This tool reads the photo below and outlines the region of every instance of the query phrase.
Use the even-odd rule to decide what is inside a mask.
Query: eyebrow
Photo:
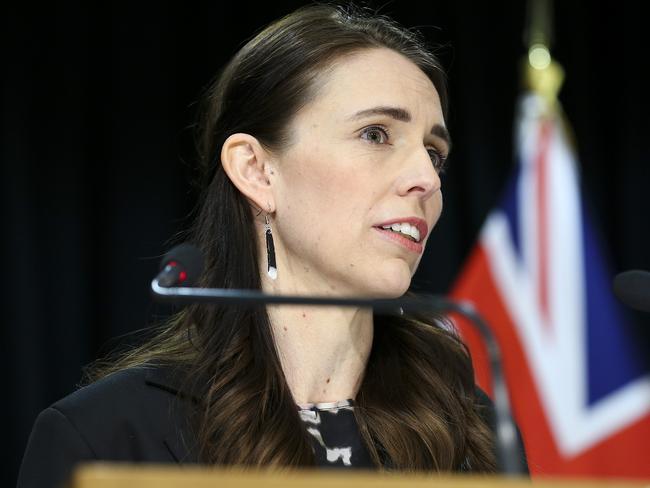
[[[401,122],[410,122],[412,117],[409,111],[400,107],[382,106],[378,106],[369,109],[365,109],[357,112],[348,119],[349,121],[353,121],[373,116],[387,116]],[[442,124],[435,124],[429,133],[438,137],[444,141],[448,147],[448,150],[451,151],[451,138],[447,129]]]

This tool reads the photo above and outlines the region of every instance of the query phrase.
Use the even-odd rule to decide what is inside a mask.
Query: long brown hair
[[[253,135],[270,151],[281,151],[291,140],[287,128],[293,116],[316,95],[323,72],[342,56],[378,47],[391,49],[409,58],[434,82],[446,115],[447,101],[444,71],[417,34],[399,26],[390,19],[357,7],[318,4],[304,7],[268,26],[249,42],[229,62],[205,94],[197,143],[204,185],[189,239],[203,251],[206,266],[200,282],[204,287],[260,289],[258,243],[250,205],[235,188],[221,167],[219,153],[227,136],[240,131]],[[167,363],[176,364],[195,380],[193,387],[201,399],[196,428],[201,460],[208,463],[259,466],[305,466],[315,464],[311,444],[286,381],[274,343],[266,309],[194,305],[184,309],[158,331],[153,339],[97,372],[95,377],[133,365]],[[481,471],[495,471],[491,434],[476,411],[473,372],[468,352],[458,337],[430,317],[375,316],[375,335],[365,374],[355,402],[355,413],[363,439],[376,465],[392,469],[445,471],[468,467]]]

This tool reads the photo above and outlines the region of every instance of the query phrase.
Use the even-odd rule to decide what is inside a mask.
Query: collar
[[[145,368],[145,383],[149,386],[161,389],[170,393],[183,399],[190,399],[194,402],[199,402],[199,396],[193,388],[191,387],[199,383],[188,379],[187,370],[181,366],[163,365],[148,365],[143,367]]]

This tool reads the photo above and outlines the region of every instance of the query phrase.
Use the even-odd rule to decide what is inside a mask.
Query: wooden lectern
[[[339,470],[296,470],[278,471],[223,469],[213,469],[205,467],[149,466],[102,463],[79,466],[72,478],[72,488],[254,488],[266,487],[273,488],[341,488],[345,487],[366,488],[531,488],[596,488],[601,487],[624,488],[650,488],[650,481],[642,482],[621,481],[548,479],[538,480],[509,478],[494,476],[446,476],[367,472],[347,472]]]

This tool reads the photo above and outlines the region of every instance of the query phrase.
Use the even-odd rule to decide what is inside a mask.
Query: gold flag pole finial
[[[528,47],[528,53],[524,65],[524,82],[526,87],[544,98],[548,103],[550,109],[557,104],[557,97],[564,80],[564,69],[551,57],[550,48],[552,40],[552,0],[528,0],[527,18],[527,30],[525,34],[525,41]]]

